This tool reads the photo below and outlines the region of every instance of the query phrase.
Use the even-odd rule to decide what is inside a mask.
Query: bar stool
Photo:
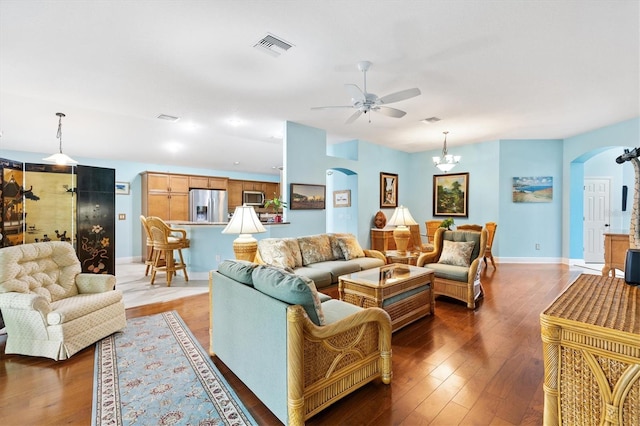
[[[154,261],[153,262],[154,254],[153,241],[147,223],[145,216],[141,214],[140,219],[147,237],[146,242],[146,246],[147,256],[145,262],[144,262],[146,266],[145,271],[145,276],[148,276],[150,270],[153,265]]]
[[[151,284],[154,284],[156,273],[162,271],[166,272],[167,286],[170,287],[173,276],[180,270],[184,271],[185,281],[188,281],[188,276],[182,252],[182,249],[189,248],[190,242],[186,237],[186,231],[179,229],[171,229],[160,217],[146,217],[146,221],[153,244],[153,248],[154,254],[152,267]],[[174,250],[178,250],[179,261],[174,260]],[[164,263],[160,260],[164,256]]]

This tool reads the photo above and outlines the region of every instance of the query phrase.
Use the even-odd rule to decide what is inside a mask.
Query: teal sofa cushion
[[[435,277],[468,283],[469,268],[465,267],[443,264],[437,263],[425,264],[424,267],[434,270]]]
[[[252,271],[259,265],[247,261],[237,260],[225,260],[218,266],[218,272],[227,277],[233,279],[249,286],[253,286]]]
[[[324,317],[320,300],[314,282],[306,277],[287,272],[281,269],[268,266],[259,265],[252,271],[252,278],[255,288],[261,292],[283,302],[293,305],[301,305],[305,310],[312,322],[317,325],[324,325]]]

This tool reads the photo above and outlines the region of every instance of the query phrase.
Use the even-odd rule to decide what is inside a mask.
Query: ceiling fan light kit
[[[443,172],[447,173],[453,169],[457,165],[461,159],[461,156],[456,156],[448,154],[447,145],[447,138],[448,130],[442,133],[445,135],[443,148],[441,157],[436,156],[432,157],[435,166]]]
[[[370,111],[378,112],[393,118],[402,118],[407,112],[398,109],[386,106],[388,104],[405,100],[422,94],[418,88],[413,88],[400,91],[381,97],[367,91],[366,73],[370,68],[372,64],[370,61],[362,61],[357,64],[358,69],[363,73],[363,90],[354,84],[345,84],[345,88],[351,99],[351,105],[335,106],[313,107],[312,110],[319,109],[352,108],[357,110],[346,120],[345,124],[349,124],[353,122],[364,113],[365,115]]]

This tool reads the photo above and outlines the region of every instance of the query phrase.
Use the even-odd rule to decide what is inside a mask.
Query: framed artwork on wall
[[[333,192],[333,207],[337,208],[340,207],[351,207],[351,190],[339,190]]]
[[[513,177],[512,191],[513,201],[514,203],[537,202],[552,202],[553,196],[553,177],[549,176],[542,177]]]
[[[433,175],[433,216],[468,217],[469,173],[460,173],[456,174]]]
[[[380,175],[380,208],[394,208],[398,206],[398,175],[396,174],[381,172]]]
[[[300,184],[292,183],[290,186],[289,208],[292,210],[317,209],[325,209],[325,185],[320,185]]]
[[[116,182],[115,185],[115,193],[119,195],[129,195],[130,193],[130,183],[128,182]]]

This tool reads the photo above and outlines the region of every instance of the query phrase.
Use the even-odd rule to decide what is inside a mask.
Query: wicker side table
[[[640,425],[640,287],[630,286],[619,278],[582,274],[540,315],[544,362],[544,425]]]

